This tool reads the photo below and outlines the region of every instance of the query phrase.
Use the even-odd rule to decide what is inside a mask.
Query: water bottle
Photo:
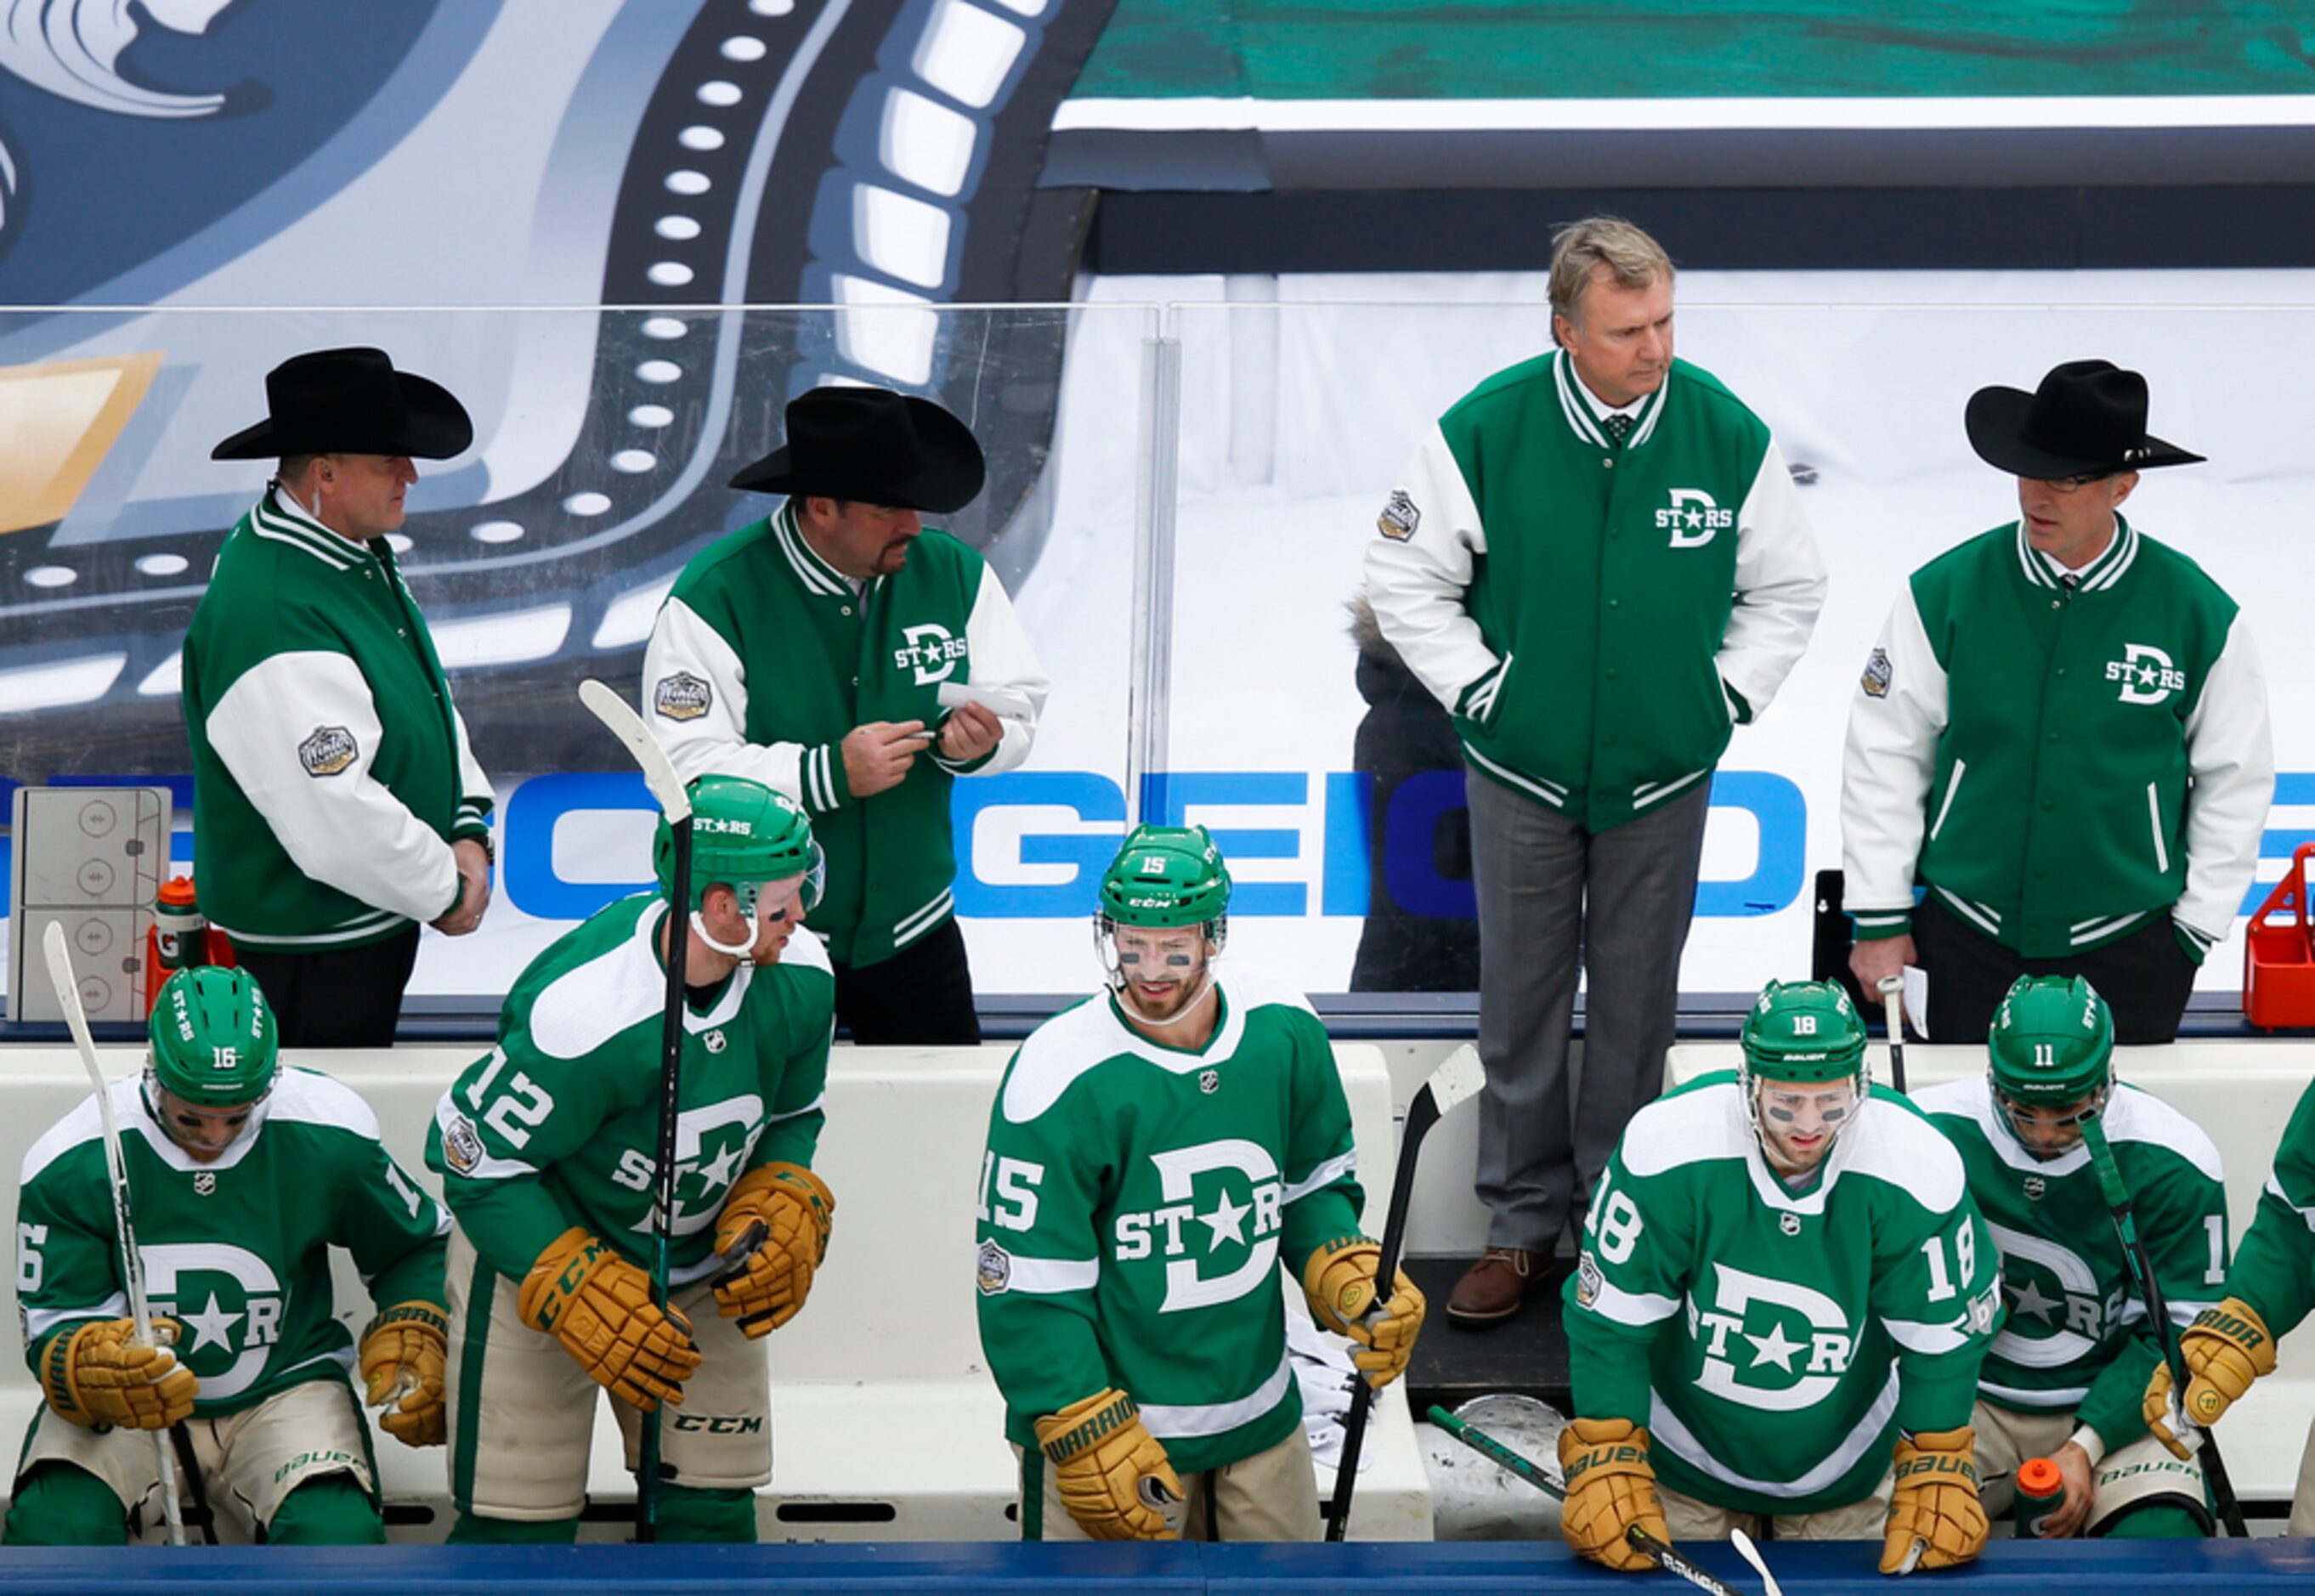
[[[2026,1459],[2017,1473],[2016,1536],[2020,1538],[2039,1538],[2046,1537],[2048,1521],[2065,1501],[2065,1487],[2062,1475],[2055,1463],[2046,1457]]]

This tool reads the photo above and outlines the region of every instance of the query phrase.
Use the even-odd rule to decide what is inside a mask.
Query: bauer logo
[[[679,671],[658,682],[653,693],[653,708],[660,716],[679,722],[693,721],[706,714],[713,702],[712,687],[708,682],[687,672]]]
[[[1395,541],[1406,541],[1414,536],[1419,525],[1420,511],[1405,490],[1394,490],[1379,516],[1377,525],[1380,536]]]
[[[2168,652],[2151,644],[2125,643],[2124,658],[2107,662],[2105,674],[2107,681],[2120,683],[2119,702],[2136,705],[2158,705],[2166,701],[2173,692],[2185,692],[2187,683],[2186,674],[2175,667]]]
[[[359,756],[358,745],[350,732],[345,727],[325,726],[317,728],[297,746],[300,762],[310,776],[316,777],[333,776],[348,768]]]
[[[983,1295],[1000,1294],[1008,1289],[1012,1272],[1012,1260],[1005,1249],[992,1240],[983,1242],[978,1249],[976,1262],[977,1290]]]
[[[1676,488],[1670,490],[1670,506],[1654,512],[1657,530],[1670,532],[1669,546],[1675,548],[1701,547],[1712,542],[1717,532],[1734,527],[1734,511],[1719,508],[1710,493],[1701,489]]]

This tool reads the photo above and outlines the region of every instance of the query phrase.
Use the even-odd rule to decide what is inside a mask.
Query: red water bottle
[[[2024,1461],[2016,1476],[2017,1504],[2015,1535],[2019,1538],[2041,1538],[2046,1537],[2048,1521],[2062,1504],[2066,1496],[2062,1474],[2053,1459],[2036,1457]]]
[[[148,1015],[157,1000],[160,989],[175,971],[209,963],[208,925],[198,903],[194,884],[187,876],[173,877],[161,887],[155,904],[154,921],[148,942],[146,1006]]]

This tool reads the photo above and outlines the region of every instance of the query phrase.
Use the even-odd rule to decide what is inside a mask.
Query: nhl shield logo
[[[1419,525],[1420,511],[1405,490],[1394,490],[1378,518],[1377,528],[1381,536],[1391,540],[1403,542],[1412,538]]]
[[[1787,1237],[1797,1237],[1802,1229],[1802,1222],[1799,1214],[1787,1211],[1780,1215],[1779,1227],[1781,1233]]]
[[[712,705],[712,688],[706,681],[686,671],[679,671],[657,683],[653,695],[653,708],[661,716],[678,722],[689,722],[705,714]]]
[[[1201,1071],[1198,1079],[1200,1088],[1202,1094],[1213,1095],[1219,1088],[1219,1073],[1217,1069],[1208,1068]]]
[[[201,1171],[195,1175],[192,1184],[196,1195],[204,1196],[214,1194],[217,1188],[217,1179],[214,1172]]]
[[[720,1054],[726,1050],[728,1043],[725,1033],[720,1028],[705,1032],[702,1038],[703,1045],[710,1054]]]
[[[299,761],[311,776],[326,777],[341,773],[353,763],[359,753],[358,744],[349,730],[340,726],[317,727],[298,747]]]
[[[2029,1201],[2040,1201],[2044,1196],[2046,1189],[2044,1178],[2036,1174],[2025,1176],[2023,1183],[2023,1193]]]
[[[978,1251],[976,1273],[978,1289],[984,1296],[1003,1293],[1009,1285],[1012,1261],[1006,1250],[992,1240],[982,1243]]]

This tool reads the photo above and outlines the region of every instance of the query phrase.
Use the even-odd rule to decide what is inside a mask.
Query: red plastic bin
[[[2307,865],[2315,854],[2315,842],[2298,847],[2284,875],[2247,925],[2243,1008],[2249,1024],[2263,1028],[2315,1027],[2315,931],[2311,931]]]

